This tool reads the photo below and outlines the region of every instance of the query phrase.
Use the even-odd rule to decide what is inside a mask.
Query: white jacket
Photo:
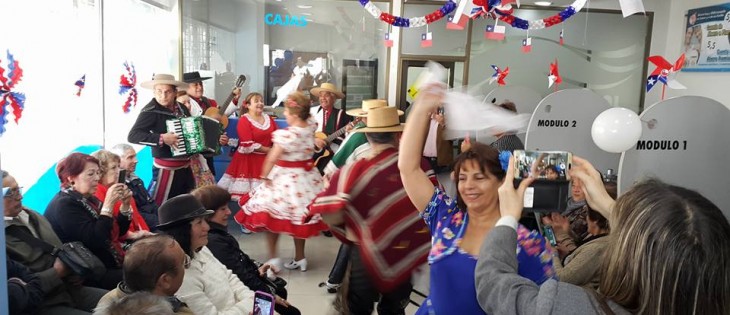
[[[176,295],[197,315],[249,314],[253,307],[254,292],[247,288],[232,271],[216,259],[207,247],[203,247],[195,256],[191,263],[190,268],[186,269],[183,283]]]

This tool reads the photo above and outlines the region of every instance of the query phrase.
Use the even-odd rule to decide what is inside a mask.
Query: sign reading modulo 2
[[[265,24],[270,25],[292,26],[295,27],[304,27],[308,24],[304,16],[296,17],[298,16],[292,16],[286,15],[282,16],[278,14],[267,13],[264,18]]]
[[[687,140],[680,141],[676,140],[639,140],[636,146],[636,150],[687,150]]]
[[[539,119],[538,122],[537,126],[540,127],[568,127],[573,128],[577,127],[577,121],[575,120],[551,120]]]

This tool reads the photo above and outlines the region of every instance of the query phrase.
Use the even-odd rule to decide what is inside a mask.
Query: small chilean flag
[[[523,53],[527,53],[531,52],[531,38],[527,37],[529,38],[523,39],[522,44],[522,51]]]
[[[559,38],[559,42],[561,46],[564,45],[564,31],[565,30],[561,29]]]
[[[384,42],[386,47],[392,47],[393,45],[393,41],[391,37],[391,33],[387,32],[386,31],[384,38]]]
[[[495,40],[504,40],[505,36],[506,27],[505,26],[495,25],[487,25],[486,29],[485,36],[486,39]]]
[[[446,28],[450,30],[464,30],[467,22],[468,22],[469,18],[468,16],[462,14],[457,17],[451,14],[448,18],[447,26]],[[455,19],[458,19],[458,21],[454,22]]]
[[[75,94],[76,96],[80,96],[81,92],[85,86],[85,73],[80,79],[76,81],[74,85],[78,87],[78,89],[76,93]]]
[[[421,40],[421,47],[425,47],[424,48],[433,46],[432,45],[432,32],[428,32],[426,33],[422,33]]]

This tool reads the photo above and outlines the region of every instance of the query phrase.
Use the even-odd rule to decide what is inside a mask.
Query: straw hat
[[[378,99],[372,99],[370,100],[363,100],[360,109],[355,109],[347,110],[347,114],[351,116],[360,117],[366,117],[369,110],[376,108],[388,107],[388,104],[386,100]],[[398,109],[398,115],[401,116],[405,113]]]
[[[175,76],[168,74],[155,74],[151,80],[140,83],[141,87],[149,89],[153,89],[155,85],[162,84],[170,85],[183,88],[187,88],[189,84],[179,81],[175,80]]]
[[[330,83],[322,83],[320,87],[316,87],[310,90],[310,93],[315,96],[319,96],[319,93],[324,91],[325,92],[330,92],[334,94],[335,94],[337,99],[341,99],[345,96],[334,84]]]
[[[386,106],[388,107],[373,108],[367,112],[367,126],[364,128],[356,129],[355,132],[362,132],[366,133],[371,132],[402,132],[405,125],[400,123],[398,111],[395,107]]]

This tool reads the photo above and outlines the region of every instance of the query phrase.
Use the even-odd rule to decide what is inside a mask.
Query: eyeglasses
[[[5,199],[10,199],[14,198],[14,199],[18,200],[22,199],[22,187],[18,187],[12,188],[8,187],[4,187],[3,190],[3,195]]]
[[[183,265],[185,269],[186,269],[190,268],[191,264],[191,257],[186,254],[184,258],[184,260]]]

